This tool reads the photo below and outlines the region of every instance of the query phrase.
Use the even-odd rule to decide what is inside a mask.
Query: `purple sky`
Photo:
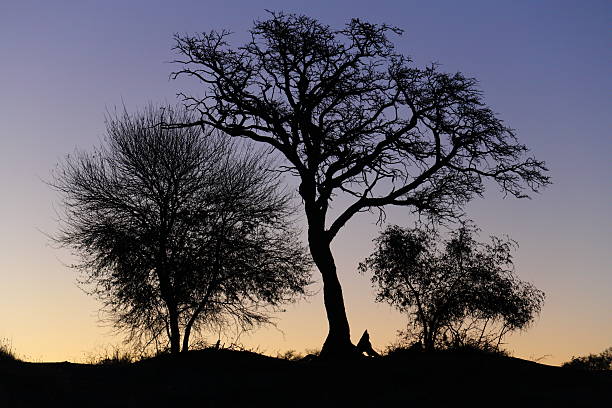
[[[508,346],[517,356],[536,358],[551,355],[542,361],[555,364],[577,355],[600,351],[612,345],[612,181],[610,30],[612,4],[608,1],[523,1],[503,2],[475,1],[377,1],[232,1],[216,2],[194,1],[1,1],[0,6],[0,210],[0,339],[9,338],[18,353],[37,360],[77,360],[116,340],[97,320],[97,304],[75,286],[75,273],[63,264],[72,261],[68,253],[51,248],[43,232],[55,232],[54,193],[43,183],[59,159],[76,148],[89,149],[103,136],[105,111],[124,104],[134,110],[151,101],[174,103],[176,91],[198,91],[197,84],[187,81],[170,81],[173,34],[228,28],[233,31],[236,45],[241,43],[255,18],[265,18],[267,9],[307,14],[337,28],[353,16],[404,28],[404,35],[395,39],[398,49],[422,65],[437,60],[445,71],[460,71],[479,79],[488,103],[518,133],[520,140],[549,165],[554,184],[532,200],[502,200],[493,185],[485,199],[470,203],[467,214],[483,229],[483,234],[509,235],[521,243],[516,258],[517,274],[546,292],[547,298],[541,317],[530,331],[511,338]],[[383,348],[403,325],[405,320],[386,306],[374,304],[368,279],[355,273],[356,264],[372,250],[371,240],[379,229],[370,217],[355,218],[337,238],[335,249],[354,339],[367,327],[377,348]],[[242,341],[265,352],[320,347],[326,328],[320,295],[279,315],[279,330],[262,330]],[[388,222],[410,225],[412,220],[400,209],[392,209]]]

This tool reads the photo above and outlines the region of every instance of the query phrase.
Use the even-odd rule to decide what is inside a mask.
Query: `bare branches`
[[[285,160],[279,167],[299,177],[299,190],[307,217],[310,249],[324,280],[324,296],[331,331],[323,351],[336,347],[344,352],[350,349],[350,335],[342,295],[329,245],[344,225],[359,212],[377,210],[383,218],[385,205],[403,206],[434,219],[459,218],[463,207],[470,199],[483,193],[485,180],[495,180],[503,193],[524,198],[529,190],[536,192],[550,182],[544,162],[528,157],[528,149],[516,140],[514,132],[486,106],[476,80],[463,75],[440,72],[438,65],[417,68],[409,58],[396,52],[391,37],[402,33],[395,27],[353,19],[340,29],[333,29],[308,16],[270,12],[269,19],[254,22],[249,40],[242,46],[232,47],[229,42],[230,33],[225,31],[175,37],[178,69],[170,77],[188,76],[204,87],[204,95],[179,94],[188,108],[200,116],[200,122],[234,136],[264,143],[281,153]],[[335,219],[328,219],[328,210],[338,195],[348,198],[348,204]]]
[[[126,112],[108,118],[106,144],[91,153],[80,153],[66,158],[50,184],[61,194],[64,213],[61,230],[55,241],[74,250],[82,262],[76,266],[82,273],[82,283],[100,300],[116,327],[126,331],[130,340],[147,347],[169,340],[173,351],[178,352],[180,336],[183,332],[183,349],[187,350],[191,331],[236,321],[244,328],[269,322],[269,312],[305,293],[305,287],[309,282],[310,259],[300,243],[292,223],[293,212],[290,195],[283,190],[278,174],[267,170],[273,165],[261,152],[233,142],[226,136],[214,133],[203,136],[200,122],[184,110],[150,108],[133,116]],[[183,125],[161,126],[166,123]]]
[[[185,97],[192,107],[200,112],[205,123],[231,134],[269,144],[283,154],[305,185],[300,191],[306,202],[317,202],[315,207],[324,214],[335,194],[346,193],[358,198],[331,226],[329,232],[333,237],[349,217],[362,210],[387,205],[410,206],[427,214],[453,216],[464,203],[483,191],[483,179],[495,179],[503,192],[519,197],[526,197],[526,189],[537,191],[549,182],[544,162],[526,156],[527,148],[517,142],[513,131],[505,126],[484,103],[475,79],[456,74],[441,73],[436,64],[422,69],[411,66],[410,59],[396,53],[388,35],[402,33],[396,28],[352,19],[344,29],[335,31],[310,17],[272,12],[269,19],[256,22],[251,32],[251,40],[242,47],[231,49],[228,42],[229,32],[212,32],[198,36],[176,36],[176,51],[185,58],[176,61],[183,68],[171,75],[175,78],[181,75],[192,76],[206,85],[206,96],[200,99]]]

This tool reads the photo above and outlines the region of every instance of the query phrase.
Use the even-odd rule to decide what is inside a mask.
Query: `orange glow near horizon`
[[[47,246],[42,251],[46,256],[24,260],[33,267],[37,264],[54,264],[53,269],[47,271],[38,282],[7,281],[4,286],[5,295],[0,302],[0,315],[2,319],[0,338],[7,340],[20,358],[33,362],[56,361],[87,362],[93,356],[100,355],[115,346],[122,347],[121,336],[114,333],[112,328],[99,323],[98,303],[77,287],[74,272],[56,259],[57,251]],[[507,338],[505,347],[513,356],[552,365],[558,365],[574,356],[600,352],[609,346],[609,340],[612,336],[612,325],[601,327],[598,320],[608,318],[603,310],[601,316],[593,316],[591,321],[584,319],[577,304],[558,296],[549,288],[542,314],[532,327],[521,333],[513,334]],[[245,347],[272,356],[288,350],[304,351],[321,348],[327,329],[320,284],[316,283],[313,288],[315,296],[288,306],[286,312],[278,314],[277,327],[262,328],[242,335],[239,340]],[[358,260],[343,252],[342,245],[335,245],[341,279],[344,283],[345,300],[354,343],[364,330],[368,330],[375,348],[381,352],[396,339],[396,333],[405,327],[406,318],[386,305],[375,303],[368,277],[359,275],[355,271]],[[356,253],[367,253],[368,241],[354,247]],[[343,236],[364,233],[350,226]],[[211,343],[215,343],[217,334],[213,333],[209,338]],[[528,271],[518,274],[523,278]],[[553,316],[564,316],[562,321]]]

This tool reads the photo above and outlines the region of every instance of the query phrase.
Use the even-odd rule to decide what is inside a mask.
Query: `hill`
[[[310,361],[289,361],[243,351],[217,350],[191,351],[176,358],[162,356],[131,364],[99,365],[65,363],[41,363],[7,362],[0,364],[0,406],[7,407],[145,407],[149,406],[182,407],[318,407],[497,406],[605,406],[612,396],[612,373],[580,371],[549,366],[514,358],[472,353],[400,353],[376,359],[362,359],[348,362]]]

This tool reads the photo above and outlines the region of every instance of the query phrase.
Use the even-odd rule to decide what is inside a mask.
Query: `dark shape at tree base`
[[[362,358],[365,354],[370,357],[380,357],[380,354],[374,350],[370,341],[369,332],[365,330],[356,346],[349,342],[330,341],[330,336],[327,338],[319,357],[326,361],[335,360],[353,360]],[[311,361],[315,358],[310,357],[307,361]]]
[[[380,357],[380,354],[375,351],[372,347],[369,337],[368,331],[365,330],[356,346],[356,350],[360,355],[364,353],[371,357]]]

